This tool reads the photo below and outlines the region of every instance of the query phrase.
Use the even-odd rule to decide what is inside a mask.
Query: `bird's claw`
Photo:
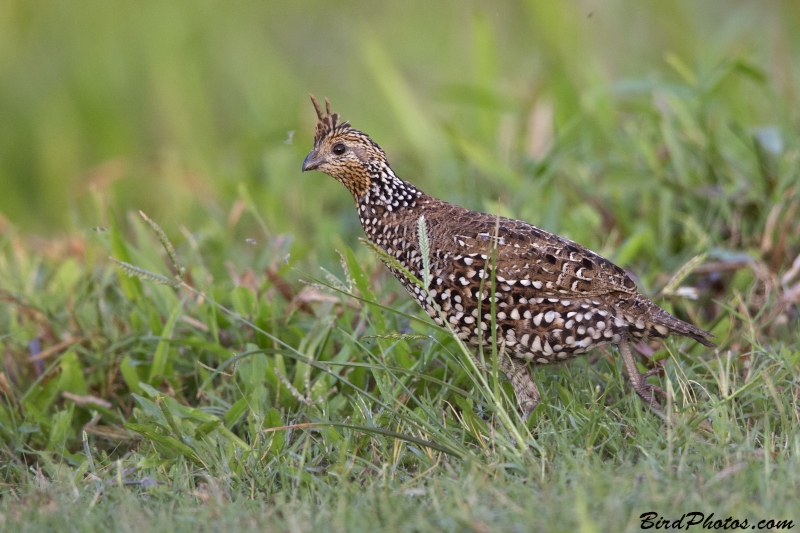
[[[663,368],[664,367],[658,366],[657,366],[652,369],[643,374],[642,373],[642,378],[645,379],[654,375],[658,375],[662,372]]]

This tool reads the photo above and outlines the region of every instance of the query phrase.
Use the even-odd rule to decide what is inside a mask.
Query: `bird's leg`
[[[646,382],[646,378],[653,374],[653,370],[643,375],[639,372],[631,352],[628,340],[624,338],[619,345],[619,349],[625,364],[628,375],[634,390],[644,402],[654,409],[660,410],[661,406],[652,393],[654,392],[664,396],[667,394],[659,387]]]
[[[501,353],[499,359],[499,366],[506,376],[511,382],[519,405],[523,413],[523,418],[527,419],[539,403],[541,397],[537,387],[531,376],[528,366],[523,361],[516,361],[507,354]]]

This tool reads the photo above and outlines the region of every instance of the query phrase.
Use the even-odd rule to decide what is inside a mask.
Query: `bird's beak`
[[[306,157],[303,162],[302,167],[302,171],[305,172],[305,171],[317,169],[323,160],[317,159],[317,155],[316,151],[312,150]]]

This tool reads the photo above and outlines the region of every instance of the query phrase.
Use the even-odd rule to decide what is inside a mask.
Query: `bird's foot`
[[[660,404],[653,393],[660,395],[662,398],[666,398],[666,392],[660,387],[649,383],[644,379],[651,373],[649,372],[645,374],[640,374],[641,380],[633,382],[633,387],[638,396],[648,405],[652,408],[659,411],[662,409]]]
[[[664,390],[657,386],[651,384],[646,381],[647,378],[660,372],[661,368],[657,367],[643,374],[638,371],[627,341],[622,341],[619,346],[620,352],[623,358],[629,378],[634,390],[643,401],[652,408],[661,411],[661,405],[656,399],[654,393],[666,398],[666,394]]]
[[[524,402],[520,403],[520,407],[522,411],[522,416],[523,420],[527,420],[538,405],[538,399],[535,400],[531,399]]]
[[[656,366],[656,367],[650,370],[643,374],[642,373],[642,378],[645,379],[654,375],[660,375],[663,369],[664,368],[660,366]]]
[[[525,421],[535,409],[539,402],[541,397],[535,382],[533,381],[530,370],[525,361],[513,358],[506,354],[500,355],[499,364],[500,368],[511,382],[513,387],[518,404],[522,412],[523,418]]]
[[[641,375],[642,388],[644,388],[649,396],[649,400],[637,390],[637,394],[644,400],[656,408],[660,409],[660,406],[652,394],[648,394],[652,391],[666,400],[668,394],[660,387],[649,383],[645,380],[652,376],[661,374],[663,367],[658,366]]]

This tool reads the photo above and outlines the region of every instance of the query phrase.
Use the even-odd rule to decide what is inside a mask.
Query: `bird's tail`
[[[679,319],[661,309],[661,312],[656,314],[652,319],[656,324],[659,324],[669,329],[671,334],[676,334],[691,338],[708,347],[716,347],[716,345],[708,339],[715,337],[711,333]]]

